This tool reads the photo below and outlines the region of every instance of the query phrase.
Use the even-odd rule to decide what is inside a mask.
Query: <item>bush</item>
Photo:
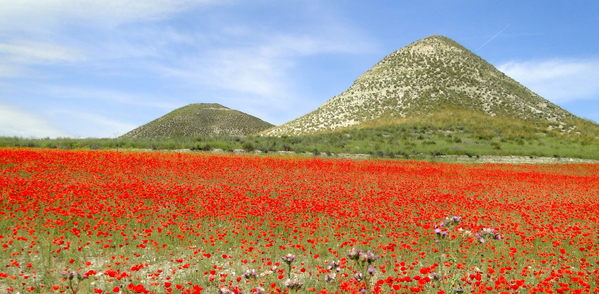
[[[246,152],[253,152],[255,149],[254,145],[250,142],[247,142],[243,144],[242,147]]]

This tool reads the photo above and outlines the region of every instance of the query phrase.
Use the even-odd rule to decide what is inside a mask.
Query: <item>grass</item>
[[[0,147],[22,147],[72,149],[137,149],[172,150],[178,149],[207,150],[220,149],[231,152],[236,149],[243,149],[247,151],[260,150],[264,153],[276,151],[293,151],[297,153],[330,153],[369,154],[375,157],[394,158],[417,158],[423,155],[464,155],[472,157],[486,155],[506,156],[510,155],[540,157],[599,159],[599,150],[598,129],[594,123],[582,120],[576,122],[580,133],[562,133],[558,129],[548,130],[548,125],[534,124],[529,122],[502,118],[494,118],[478,112],[453,110],[419,117],[372,123],[335,132],[320,133],[312,135],[271,137],[263,136],[206,136],[171,138],[102,138],[76,139],[72,138],[42,139],[11,137],[0,137]]]

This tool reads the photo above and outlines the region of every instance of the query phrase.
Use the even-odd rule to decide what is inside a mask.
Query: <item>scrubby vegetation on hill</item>
[[[572,131],[578,126],[572,124],[574,116],[556,105],[544,99],[504,74],[487,62],[451,39],[441,36],[432,36],[413,43],[387,56],[358,78],[348,90],[322,104],[318,109],[299,118],[265,131],[265,135],[297,135],[339,130],[345,128],[381,121],[392,121],[398,118],[416,117],[449,109],[471,110],[494,117],[523,120],[533,123],[542,123],[551,128],[557,128],[565,132]]]
[[[199,103],[188,105],[175,110],[151,122],[141,126],[123,135],[124,138],[163,138],[186,137],[220,135],[232,135],[241,136],[256,133],[272,127],[273,125],[255,117],[233,109],[228,108],[216,103]]]

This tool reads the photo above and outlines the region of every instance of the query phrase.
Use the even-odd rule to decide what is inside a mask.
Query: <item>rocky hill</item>
[[[317,109],[299,118],[263,132],[264,135],[272,136],[309,134],[336,130],[356,126],[432,114],[439,111],[464,110],[485,114],[492,117],[499,117],[524,121],[550,129],[556,128],[565,133],[573,131],[576,127],[575,121],[580,119],[531,91],[506,75],[484,60],[456,42],[444,36],[431,36],[413,43],[387,56],[359,77],[349,89],[324,103]]]
[[[225,107],[219,104],[198,103],[188,105],[175,110],[157,119],[139,127],[121,136],[125,138],[150,138],[185,137],[223,135],[233,135],[240,136],[257,133],[274,126],[273,125],[258,118],[236,110]]]

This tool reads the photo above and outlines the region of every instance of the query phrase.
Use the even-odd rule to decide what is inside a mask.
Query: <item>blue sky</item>
[[[170,0],[0,0],[0,136],[45,137],[116,137],[186,104],[203,102],[218,103],[256,116],[274,124],[280,124],[303,115],[349,87],[355,79],[385,56],[419,39],[435,34],[447,36],[471,50],[525,86],[576,115],[599,122],[599,1],[300,1]]]

